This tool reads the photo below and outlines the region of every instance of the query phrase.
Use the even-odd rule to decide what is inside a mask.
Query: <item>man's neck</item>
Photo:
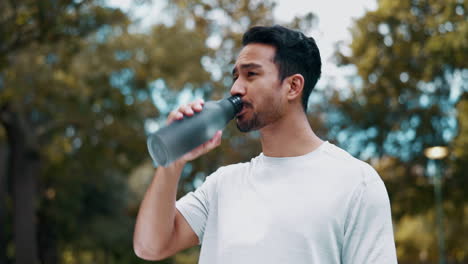
[[[264,155],[274,157],[291,157],[304,155],[318,148],[323,142],[313,131],[307,119],[306,115],[303,113],[292,113],[265,127],[260,130],[262,148]]]

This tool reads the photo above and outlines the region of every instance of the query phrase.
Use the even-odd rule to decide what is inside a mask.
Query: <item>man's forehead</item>
[[[237,58],[234,68],[233,72],[239,69],[245,69],[268,67],[269,64],[274,64],[275,49],[272,45],[260,44],[254,43],[256,44],[250,44],[244,47]]]
[[[239,62],[245,60],[256,60],[261,61],[265,60],[266,61],[273,62],[276,51],[275,47],[271,45],[259,43],[253,43],[247,45],[243,47],[237,58],[238,63]]]

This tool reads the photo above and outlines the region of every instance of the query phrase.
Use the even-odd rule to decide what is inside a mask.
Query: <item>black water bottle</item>
[[[231,97],[216,101],[209,101],[205,103],[201,112],[195,112],[192,117],[184,116],[183,120],[178,120],[150,135],[147,141],[149,152],[152,158],[158,165],[165,166],[169,164],[195,148],[211,139],[217,131],[223,129],[235,116],[242,108],[242,102],[239,96],[231,96]]]

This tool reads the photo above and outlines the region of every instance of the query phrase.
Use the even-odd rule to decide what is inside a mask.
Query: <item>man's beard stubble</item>
[[[253,131],[258,130],[272,123],[281,118],[282,114],[278,107],[273,108],[268,112],[259,112],[255,111],[253,107],[247,103],[245,106],[250,108],[252,112],[252,118],[245,120],[241,123],[238,118],[236,121],[237,128],[242,132],[249,132]]]
[[[242,132],[248,132],[252,131],[257,130],[264,126],[265,125],[262,125],[256,112],[253,112],[253,117],[247,121],[241,122],[240,122],[238,118],[236,121],[237,128]]]

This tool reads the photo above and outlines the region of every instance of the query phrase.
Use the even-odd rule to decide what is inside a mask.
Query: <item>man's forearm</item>
[[[158,168],[141,204],[137,218],[134,235],[134,249],[137,255],[149,257],[159,254],[169,242],[173,232],[175,215],[176,211],[175,206],[177,187],[181,172],[185,163],[179,163],[175,162],[166,168],[162,167]]]

